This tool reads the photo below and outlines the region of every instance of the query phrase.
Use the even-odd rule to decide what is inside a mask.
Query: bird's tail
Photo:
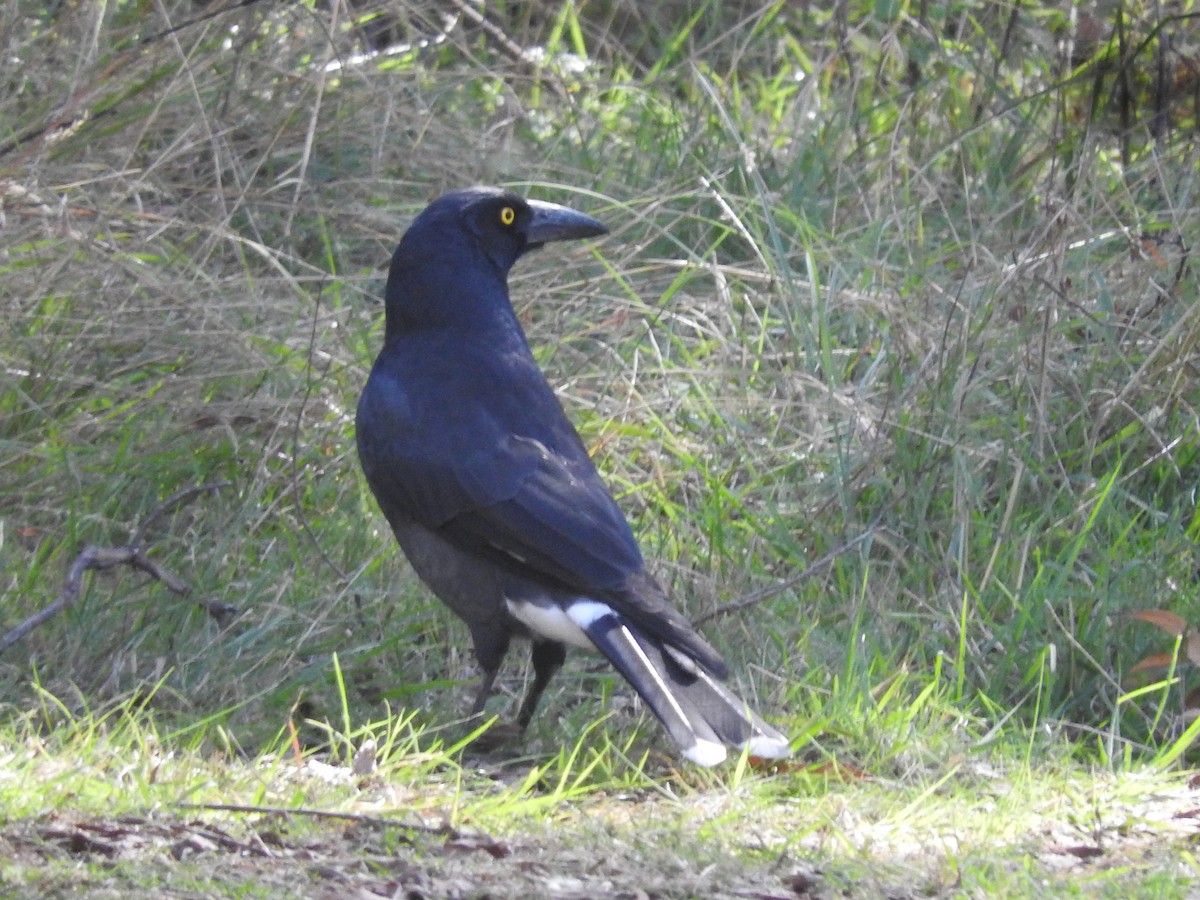
[[[727,747],[748,748],[750,754],[765,758],[782,758],[790,755],[789,739],[768,725],[724,685],[687,656],[656,638],[641,633],[610,608],[603,604],[585,603],[567,610],[568,614],[633,687],[662,723],[687,759],[702,766],[713,766],[726,759]]]

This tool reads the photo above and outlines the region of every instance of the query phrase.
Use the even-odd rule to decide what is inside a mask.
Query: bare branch
[[[144,554],[139,546],[146,531],[163,513],[201,494],[228,486],[229,481],[194,486],[177,492],[157,506],[138,529],[132,545],[117,547],[86,546],[75,558],[69,568],[62,588],[54,601],[5,634],[0,640],[0,654],[50,619],[71,607],[82,592],[84,575],[88,570],[102,571],[124,564],[149,574],[177,595],[188,596],[191,592],[190,586],[178,576]],[[198,605],[219,621],[237,611],[234,606],[202,598]]]

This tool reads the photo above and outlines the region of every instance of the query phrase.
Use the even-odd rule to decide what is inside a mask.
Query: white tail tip
[[[683,751],[684,757],[694,764],[706,767],[711,767],[719,764],[725,760],[727,755],[726,749],[722,744],[702,739],[698,739],[692,746]]]
[[[758,735],[750,739],[748,743],[748,751],[750,755],[766,759],[779,759],[786,758],[791,756],[790,742],[785,738]]]

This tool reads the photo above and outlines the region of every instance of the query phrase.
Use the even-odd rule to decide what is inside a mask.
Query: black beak
[[[608,232],[607,227],[597,220],[575,210],[556,204],[541,201],[529,200],[528,204],[534,214],[527,229],[526,238],[530,248],[554,241],[571,240],[600,236]]]

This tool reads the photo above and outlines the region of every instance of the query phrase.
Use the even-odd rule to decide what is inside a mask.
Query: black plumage
[[[357,448],[367,480],[398,541],[419,577],[468,625],[484,675],[473,709],[481,713],[513,636],[531,639],[534,681],[519,710],[518,725],[526,727],[548,682],[564,661],[566,643],[601,651],[634,687],[691,761],[710,766],[725,758],[727,746],[744,747],[766,758],[788,755],[788,740],[761,720],[722,683],[728,672],[720,656],[673,606],[648,572],[631,530],[533,358],[508,296],[507,273],[521,255],[547,242],[598,236],[607,231],[599,221],[575,211],[489,187],[449,193],[430,204],[413,222],[393,255],[386,291],[385,340],[362,395],[357,412]]]

